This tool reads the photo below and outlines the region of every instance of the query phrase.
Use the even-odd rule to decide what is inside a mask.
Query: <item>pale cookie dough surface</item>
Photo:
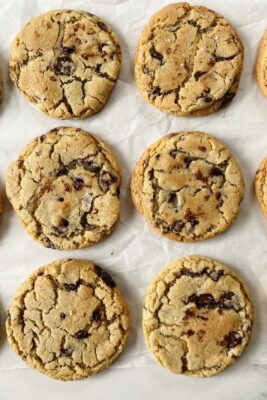
[[[183,374],[195,377],[203,377],[215,375],[233,363],[241,354],[250,340],[253,316],[253,309],[245,284],[232,271],[221,264],[206,257],[191,256],[174,261],[156,277],[147,290],[145,297],[143,311],[143,328],[147,345],[159,363],[166,368],[176,374]]]
[[[79,129],[64,127],[60,127],[51,130],[46,134],[36,138],[22,150],[17,160],[10,165],[6,180],[6,187],[7,195],[21,222],[29,234],[46,247],[62,249],[73,249],[91,246],[104,238],[112,232],[119,218],[120,208],[119,191],[121,178],[119,165],[109,147],[102,141],[86,132]]]
[[[258,84],[262,92],[266,97],[267,95],[267,31],[265,31],[260,43],[258,53],[257,59],[255,67],[255,73]]]
[[[264,158],[260,164],[256,174],[255,183],[255,187],[256,195],[261,207],[263,212],[267,219],[267,157],[265,158]]]
[[[237,216],[244,193],[244,184],[241,170],[233,157],[225,146],[212,136],[199,132],[180,132],[167,135],[155,143],[146,150],[137,163],[132,176],[131,187],[133,201],[137,208],[143,215],[152,228],[159,233],[171,239],[179,241],[194,241],[208,239],[222,232],[228,228]]]
[[[16,293],[8,314],[6,325],[8,341],[17,354],[32,367],[45,374],[56,379],[67,380],[82,379],[95,374],[110,365],[121,352],[126,344],[129,328],[129,315],[127,306],[112,278],[100,268],[87,261],[79,260],[59,260],[35,271],[19,288]]]
[[[179,115],[204,115],[214,112],[227,103],[234,97],[237,91],[243,65],[243,46],[237,34],[224,18],[215,12],[204,7],[198,6],[191,7],[188,3],[178,3],[168,5],[151,17],[140,38],[136,53],[135,66],[135,75],[138,88],[146,100],[164,112]]]
[[[121,50],[116,37],[109,26],[96,16],[86,12],[74,10],[54,10],[41,15],[28,22],[14,40],[10,51],[10,75],[12,80],[24,96],[33,103],[43,112],[50,116],[63,119],[72,118],[85,118],[101,110],[107,101],[119,75],[121,59]]]

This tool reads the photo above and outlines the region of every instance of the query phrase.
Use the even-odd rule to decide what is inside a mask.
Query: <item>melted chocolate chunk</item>
[[[105,78],[109,79],[109,75],[105,72],[101,71],[102,65],[103,64],[97,64],[95,68],[94,69],[97,74],[102,77]]]
[[[63,320],[66,318],[66,314],[62,312],[60,314],[60,319]]]
[[[116,286],[116,284],[110,275],[101,268],[99,266],[95,265],[94,268],[95,273],[103,280],[105,284],[111,288],[115,288]]]
[[[169,195],[167,202],[173,206],[175,208],[177,208],[178,205],[177,196],[176,192],[170,192]]]
[[[159,86],[155,86],[155,88],[154,86],[151,92],[151,95],[154,97],[161,95],[161,90]]]
[[[188,168],[191,162],[194,161],[195,161],[196,158],[195,157],[185,156],[183,162],[184,160],[184,162],[186,166],[186,168]]]
[[[75,70],[75,66],[70,56],[61,56],[57,58],[53,66],[54,72],[57,75],[62,75],[69,76],[73,74]]]
[[[229,309],[233,307],[232,301],[231,301],[234,294],[234,293],[230,291],[222,294],[218,303],[218,306],[221,308],[225,309]]]
[[[71,357],[71,356],[73,352],[73,350],[69,349],[61,348],[61,354],[65,355],[67,357]]]
[[[75,177],[73,178],[74,184],[74,186],[77,191],[81,190],[84,186],[84,182],[83,179]]]
[[[210,175],[211,177],[216,176],[224,176],[223,172],[217,167],[213,166],[210,171]]]
[[[75,47],[74,45],[72,46],[66,46],[62,48],[64,52],[64,53],[71,54],[75,51]]]
[[[212,294],[207,293],[199,295],[196,299],[196,306],[199,308],[214,308],[216,304],[214,297],[213,298]]]
[[[163,228],[163,234],[170,233],[168,232],[180,233],[184,226],[185,225],[183,221],[182,220],[178,220],[173,223],[173,224]]]
[[[191,225],[193,227],[199,224],[199,222],[196,217],[194,213],[188,208],[187,208],[185,212],[184,217]]]
[[[195,334],[195,332],[191,329],[189,329],[186,333],[188,337],[189,337]]]
[[[56,177],[59,177],[64,175],[68,175],[69,169],[67,166],[63,165],[59,168],[59,169],[54,172],[56,173],[54,173]]]
[[[77,332],[72,336],[76,339],[85,339],[91,336],[92,335],[88,332],[84,330],[81,330]]]
[[[82,283],[82,281],[80,278],[76,283],[72,284],[74,283],[67,284],[69,283],[64,283],[63,286],[64,290],[68,292],[73,291],[77,291],[77,290]]]
[[[229,349],[233,348],[237,346],[242,342],[242,338],[238,332],[232,331],[227,335],[227,345],[228,349]]]
[[[194,317],[195,315],[194,311],[192,309],[188,309],[185,311],[185,315],[183,319],[184,320],[188,320],[190,318]]]
[[[40,136],[40,141],[43,142],[45,140],[46,136],[45,134]]]
[[[93,321],[97,321],[101,320],[102,312],[101,314],[101,310],[102,309],[98,308],[94,310],[92,314],[92,317],[91,317]]]
[[[162,63],[163,58],[164,58],[162,54],[156,51],[155,47],[153,46],[155,45],[153,45],[150,50],[150,53],[151,57],[152,57],[158,60]]]
[[[100,174],[99,179],[99,184],[101,188],[104,192],[107,192],[110,188],[111,185],[117,181],[117,178],[110,173],[106,171],[104,171]]]
[[[57,200],[60,202],[64,202],[64,198],[63,197],[59,197]]]
[[[84,168],[90,172],[97,174],[100,172],[101,168],[101,167],[96,164],[95,165],[93,161],[91,161],[83,160],[81,163]]]

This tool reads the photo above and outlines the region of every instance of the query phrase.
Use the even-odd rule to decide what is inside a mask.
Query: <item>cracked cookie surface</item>
[[[214,375],[223,370],[234,362],[241,354],[247,345],[250,339],[253,320],[253,309],[246,286],[243,281],[227,267],[209,258],[197,256],[191,256],[174,261],[156,277],[147,290],[145,297],[143,311],[143,328],[147,345],[159,363],[166,368],[176,374],[183,374],[195,377],[205,377]]]
[[[222,232],[228,228],[237,216],[244,193],[244,184],[242,174],[238,165],[228,150],[220,141],[209,135],[199,132],[181,132],[167,135],[155,143],[146,150],[137,163],[133,173],[131,184],[132,197],[136,207],[154,230],[170,239],[180,241],[194,241],[208,239]]]
[[[101,110],[107,101],[119,75],[121,59],[121,50],[117,39],[109,26],[96,16],[86,12],[75,10],[54,10],[41,15],[28,22],[14,40],[10,51],[10,75],[12,80],[23,95],[34,104],[43,112],[50,116],[63,119],[72,118],[85,118]]]
[[[267,218],[267,157],[265,157],[261,162],[257,171],[255,179],[255,189],[256,195],[262,210],[266,218]]]
[[[45,374],[56,379],[67,380],[82,379],[95,374],[107,367],[117,358],[126,344],[129,328],[129,315],[127,306],[115,283],[107,272],[87,261],[81,260],[59,260],[38,269],[18,288],[8,314],[6,325],[8,341],[17,354],[32,367]]]
[[[257,60],[255,66],[255,73],[258,84],[262,92],[266,97],[267,95],[267,31],[265,31],[263,36],[260,42],[257,58]]]
[[[11,164],[7,173],[6,184],[7,195],[17,214],[22,224],[30,235],[46,247],[62,249],[73,249],[91,246],[108,236],[114,229],[119,218],[120,208],[119,191],[121,178],[119,165],[110,148],[102,140],[80,129],[64,127],[60,127],[51,130],[46,134],[36,138],[22,150],[17,160]]]
[[[215,12],[207,8],[199,6],[191,6],[187,3],[177,3],[168,5],[152,16],[142,34],[136,51],[135,66],[135,75],[138,88],[146,100],[162,111],[177,115],[204,115],[214,112],[232,100],[237,91],[243,65],[243,45],[237,34],[224,18]]]

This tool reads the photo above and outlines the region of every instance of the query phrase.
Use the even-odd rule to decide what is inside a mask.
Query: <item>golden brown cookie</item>
[[[116,359],[125,346],[127,340],[129,328],[129,312],[126,304],[110,275],[97,266],[87,261],[81,260],[59,260],[36,270],[18,289],[9,310],[6,326],[8,341],[17,354],[32,367],[45,374],[56,379],[67,380],[82,379],[95,374],[107,367]]]
[[[159,363],[172,372],[178,374],[183,374],[195,377],[205,377],[214,375],[234,363],[244,350],[250,339],[253,320],[253,309],[245,283],[231,270],[223,265],[209,258],[197,256],[191,256],[174,261],[155,278],[146,292],[143,309],[143,328],[147,345]]]
[[[146,100],[162,111],[176,115],[205,115],[216,111],[231,100],[236,95],[243,66],[243,45],[236,32],[222,16],[206,7],[198,6],[191,6],[187,3],[175,3],[165,7],[152,16],[148,24],[143,31],[136,51],[135,68],[135,75],[138,88]]]
[[[261,162],[257,171],[255,179],[255,189],[256,195],[260,205],[263,212],[267,219],[267,157],[265,157]]]
[[[236,161],[226,147],[218,140],[207,134],[199,132],[179,132],[167,135],[156,142],[145,151],[137,163],[133,173],[131,184],[132,196],[135,206],[154,230],[170,239],[180,241],[196,241],[210,238],[226,230],[233,222],[239,212],[240,206],[244,193],[244,183],[241,171]]]
[[[63,119],[72,118],[85,118],[101,110],[107,101],[119,75],[121,59],[121,50],[117,39],[110,27],[103,22],[100,18],[87,12],[75,10],[52,10],[29,21],[15,38],[12,45],[10,55],[10,75],[12,80],[23,95],[34,104],[43,112],[50,116]]]
[[[255,69],[255,73],[258,84],[262,92],[266,97],[267,95],[267,31],[265,31],[262,38],[260,42]]]
[[[33,238],[46,247],[61,249],[76,249],[90,246],[102,240],[113,231],[119,218],[120,208],[119,192],[121,177],[119,164],[108,145],[98,138],[80,129],[65,127],[58,127],[41,136],[36,138],[23,149],[18,158],[9,168],[6,180],[6,187],[7,195],[25,229]]]

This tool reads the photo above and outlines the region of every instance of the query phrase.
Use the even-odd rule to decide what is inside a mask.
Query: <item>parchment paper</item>
[[[4,100],[0,110],[0,187],[3,194],[5,174],[8,165],[31,139],[59,125],[80,127],[99,136],[111,145],[121,164],[123,175],[121,202],[122,208],[120,223],[112,236],[94,247],[78,251],[60,251],[44,248],[33,241],[23,229],[6,198],[4,216],[0,226],[0,391],[0,400],[35,398],[69,398],[76,394],[83,400],[93,393],[97,393],[98,398],[106,398],[105,382],[109,382],[111,390],[108,394],[110,400],[121,396],[117,393],[128,393],[128,398],[135,398],[132,378],[139,371],[143,371],[139,381],[148,382],[155,399],[167,382],[169,393],[179,393],[179,398],[197,398],[199,386],[208,391],[206,398],[210,398],[214,382],[224,387],[224,383],[231,377],[236,380],[249,376],[249,366],[266,367],[267,361],[267,259],[267,223],[258,206],[253,189],[253,180],[259,162],[267,153],[267,101],[257,87],[253,72],[258,43],[267,24],[267,1],[235,0],[207,0],[191,2],[211,7],[229,19],[242,38],[245,48],[245,62],[239,91],[230,106],[207,117],[176,117],[165,114],[147,104],[137,92],[133,74],[133,61],[136,44],[141,31],[151,15],[163,6],[168,4],[168,0],[61,0],[0,0],[0,65],[4,79]],[[66,384],[54,381],[30,369],[16,356],[8,345],[5,336],[4,323],[7,308],[18,285],[36,268],[63,257],[89,259],[110,271],[127,300],[131,311],[132,327],[128,346],[120,358],[105,373],[86,381]],[[197,254],[212,257],[230,266],[246,280],[252,292],[256,315],[253,339],[244,356],[220,378],[205,380],[205,386],[197,380],[173,376],[157,365],[145,346],[141,326],[141,308],[144,292],[152,278],[173,259],[190,254]],[[224,141],[239,161],[245,177],[246,193],[238,219],[227,232],[207,241],[189,244],[177,243],[161,237],[148,228],[143,218],[135,211],[130,198],[129,185],[130,175],[135,163],[146,147],[167,133],[180,130],[200,130],[211,134]],[[43,12],[58,8],[71,8],[89,11],[100,16],[113,27],[120,40],[123,54],[122,70],[118,82],[106,107],[98,114],[85,120],[60,121],[43,115],[20,95],[10,82],[8,76],[8,56],[10,44],[15,35],[29,19]],[[262,374],[255,384],[255,400],[266,382],[266,375]],[[161,383],[160,389],[153,391],[155,382],[151,373],[152,369]],[[124,391],[117,392],[121,375]],[[144,390],[139,393],[139,399],[148,392]],[[120,375],[125,368],[130,372]],[[216,398],[224,398],[223,392]],[[37,393],[39,384],[43,389]],[[246,392],[241,396],[246,399]],[[113,378],[116,385],[112,386]]]

